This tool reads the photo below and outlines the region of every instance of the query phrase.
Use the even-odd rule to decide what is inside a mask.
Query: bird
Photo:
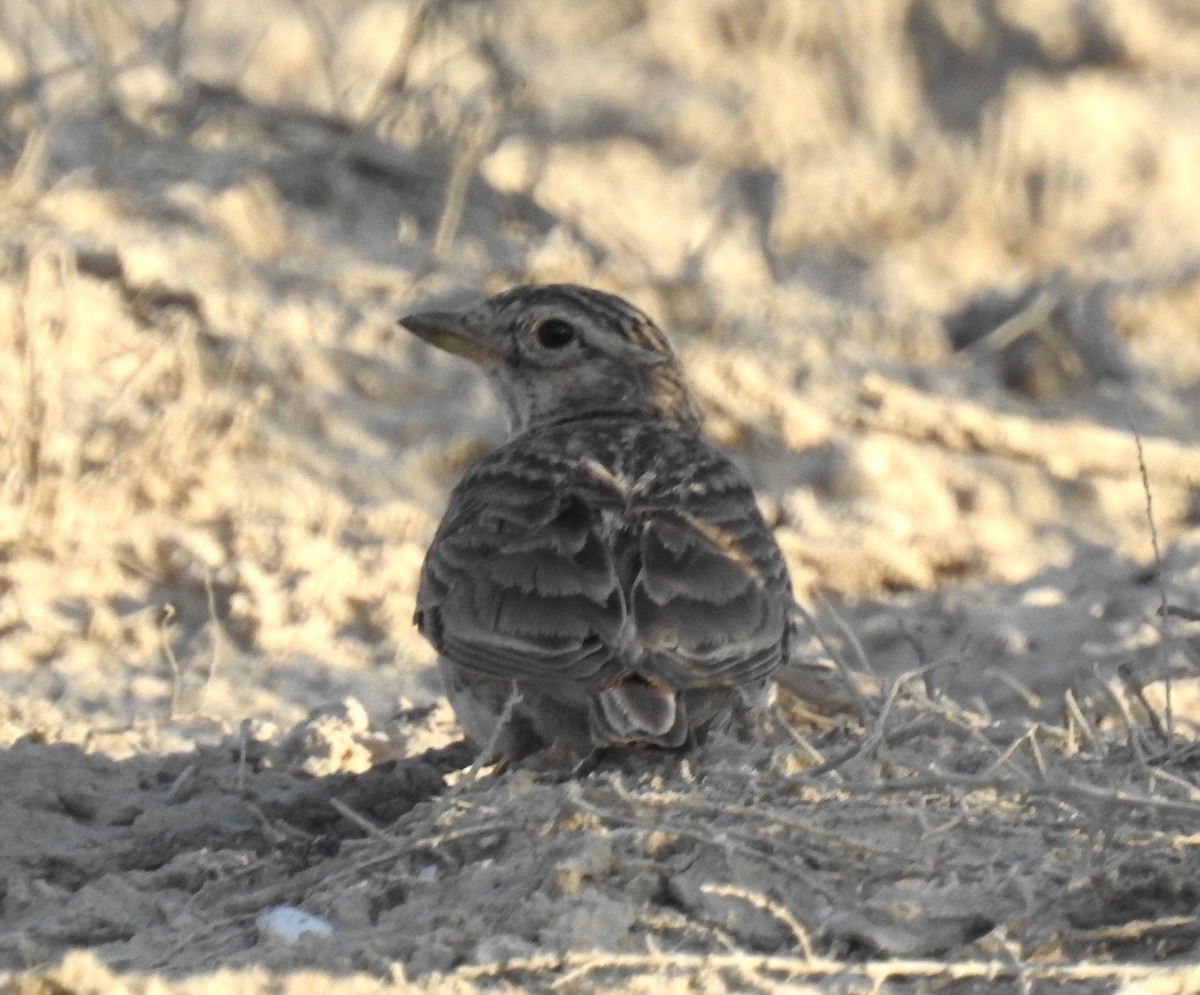
[[[508,441],[471,463],[453,489],[422,566],[413,622],[436,651],[446,694],[468,738],[494,762],[516,760],[548,748],[586,759],[626,746],[685,751],[718,730],[755,729],[773,694],[774,675],[788,658],[793,593],[785,561],[744,474],[703,436],[699,411],[669,340],[649,316],[619,296],[575,284],[519,285],[462,310],[423,311],[399,319],[419,339],[478,365],[491,383],[508,417]]]

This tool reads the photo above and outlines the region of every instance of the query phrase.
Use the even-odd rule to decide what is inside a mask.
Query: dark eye
[[[535,333],[538,343],[543,347],[549,349],[559,349],[564,347],[576,338],[576,329],[569,323],[560,319],[552,318],[544,321],[538,326]]]

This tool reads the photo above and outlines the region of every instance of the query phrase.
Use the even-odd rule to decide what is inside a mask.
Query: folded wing
[[[706,487],[687,489],[667,479],[661,486],[625,487],[606,471],[556,461],[546,453],[527,454],[518,461],[510,449],[507,459],[485,460],[463,479],[426,559],[418,598],[417,625],[443,655],[458,665],[503,679],[542,678],[572,683],[594,692],[632,678],[665,692],[761,682],[781,665],[785,652],[790,588],[780,552],[756,509],[750,488],[732,466],[710,451],[711,465],[701,468]],[[637,714],[661,703],[643,694],[628,709]],[[648,724],[670,726],[675,718],[665,714],[638,718]]]
[[[473,498],[452,506],[426,558],[417,603],[417,624],[440,652],[455,663],[483,673],[506,678],[547,677],[598,688],[620,677],[624,669],[614,653],[627,627],[627,611],[611,549],[602,532],[601,509],[610,497],[562,479],[561,469],[532,462],[506,466],[480,466],[458,489]]]
[[[786,648],[787,607],[791,599],[783,567],[773,541],[752,506],[734,520],[717,524],[686,512],[658,512],[647,518],[640,535],[640,569],[631,591],[631,615],[646,656],[641,671],[647,679],[679,689],[748,683],[765,679],[781,665]]]

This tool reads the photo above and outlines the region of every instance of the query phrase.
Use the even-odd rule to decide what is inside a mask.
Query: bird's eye
[[[536,329],[536,337],[539,344],[543,347],[549,349],[560,349],[566,346],[576,338],[576,328],[562,319],[551,318],[542,322]]]

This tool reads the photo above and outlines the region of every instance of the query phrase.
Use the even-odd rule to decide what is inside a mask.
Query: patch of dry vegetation
[[[239,6],[216,0],[9,0],[0,10],[0,744],[18,788],[0,804],[0,966],[41,965],[64,951],[58,933],[100,950],[108,969],[76,955],[36,987],[284,990],[314,966],[366,991],[400,967],[428,991],[483,985],[609,990],[810,986],[905,991],[1004,983],[1068,992],[1195,984],[1194,746],[1198,707],[1195,640],[1200,278],[1200,20],[1189,4],[1020,0],[852,0],[837,4],[696,0],[468,3],[463,0],[270,0]],[[707,410],[709,428],[753,477],[823,639],[785,677],[792,737],[676,770],[618,772],[573,786],[522,771],[442,789],[444,770],[417,766],[395,781],[298,781],[445,744],[449,721],[397,700],[432,701],[427,651],[410,626],[414,580],[448,485],[501,431],[474,373],[392,333],[401,310],[445,295],[486,292],[522,280],[575,280],[625,293],[669,327]],[[254,917],[278,901],[304,903],[340,930],[329,947],[266,949]],[[848,698],[826,651],[871,667],[855,723],[830,717]],[[1152,557],[1134,426],[1140,432],[1162,557]],[[133,909],[136,931],[113,936],[114,909]],[[183,831],[209,806],[208,841]],[[347,838],[342,855],[320,853],[321,834]],[[205,975],[215,962],[247,969],[235,979]]]

